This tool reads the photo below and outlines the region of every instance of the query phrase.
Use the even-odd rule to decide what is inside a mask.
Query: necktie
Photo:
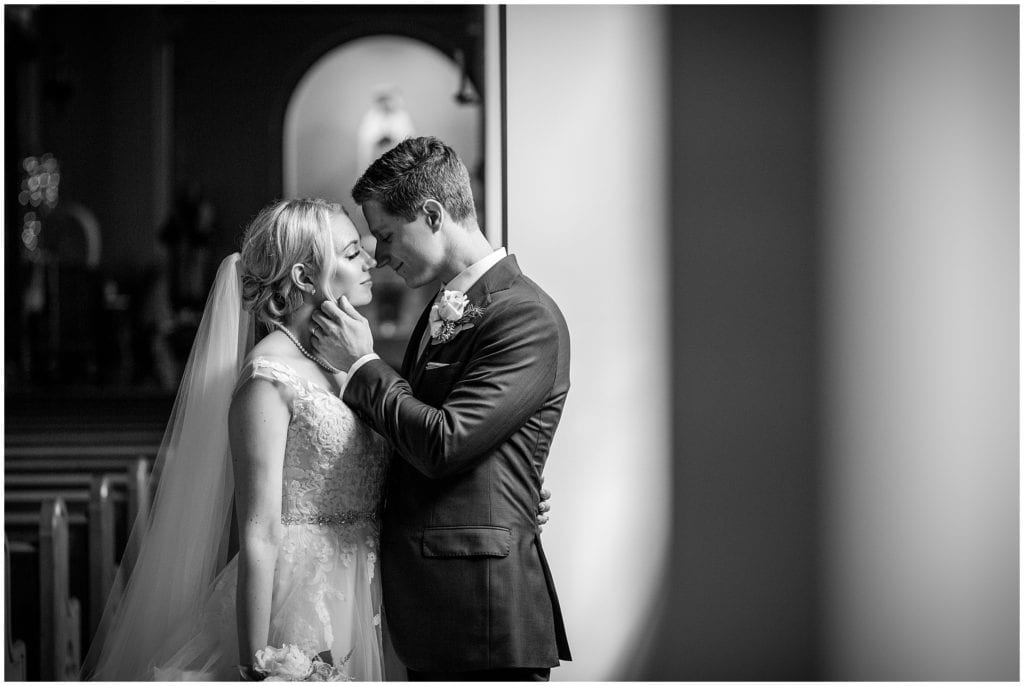
[[[435,324],[441,321],[438,312],[438,305],[441,299],[444,289],[442,288],[436,296],[431,306],[428,316],[428,321],[420,341],[417,358],[421,357],[429,342]]]

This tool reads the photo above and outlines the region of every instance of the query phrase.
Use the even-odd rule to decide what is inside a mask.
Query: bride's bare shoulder
[[[277,332],[271,332],[259,341],[247,355],[246,364],[257,358],[263,358],[293,366],[296,361],[305,358],[300,358],[293,344],[284,335]]]
[[[295,355],[294,346],[282,335],[272,332],[266,336],[255,345],[244,360],[234,394],[237,401],[240,396],[262,395],[269,388],[261,392],[255,389],[268,385],[278,387],[278,392],[290,396],[290,387],[294,386],[298,374],[295,369],[297,363],[302,361]]]

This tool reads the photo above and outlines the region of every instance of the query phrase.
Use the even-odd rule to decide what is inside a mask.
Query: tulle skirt
[[[377,572],[377,533],[374,525],[363,523],[351,525],[295,524],[286,526],[278,556],[275,574],[268,644],[275,647],[293,643],[309,655],[329,653],[334,665],[350,679],[358,681],[383,681],[382,643],[380,619],[380,584]],[[216,681],[239,680],[236,613],[237,555],[215,579],[198,621],[180,629],[169,641],[170,646],[181,646],[153,667],[152,679],[160,681]]]

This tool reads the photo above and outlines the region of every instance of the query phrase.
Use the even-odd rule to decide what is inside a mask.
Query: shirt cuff
[[[348,372],[349,378],[353,375],[365,364],[373,360],[381,359],[376,353],[369,353],[356,360],[349,369]]]

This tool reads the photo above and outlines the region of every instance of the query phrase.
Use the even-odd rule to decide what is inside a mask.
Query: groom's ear
[[[443,224],[444,216],[443,208],[437,200],[433,199],[427,199],[423,204],[421,208],[428,226],[435,231],[439,230]]]

